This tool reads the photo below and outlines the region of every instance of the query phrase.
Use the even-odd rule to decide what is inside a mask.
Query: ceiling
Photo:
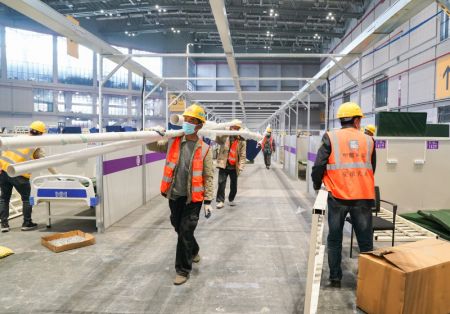
[[[289,0],[226,0],[227,16],[230,28],[233,46],[236,51],[252,51],[256,50],[298,52],[321,52],[326,50],[331,40],[343,36],[349,19],[362,17],[364,9],[364,0],[335,1],[331,0],[311,0],[307,1]],[[67,15],[71,15],[83,22],[95,23],[97,30],[103,35],[119,35],[138,38],[141,34],[166,34],[183,37],[190,35],[197,44],[196,49],[211,47],[221,47],[221,42],[208,0],[157,0],[42,0],[61,13]]]

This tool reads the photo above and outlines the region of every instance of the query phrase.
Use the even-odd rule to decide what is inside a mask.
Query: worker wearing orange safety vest
[[[373,251],[372,209],[375,197],[374,176],[376,165],[376,156],[373,138],[360,131],[361,120],[364,116],[361,109],[356,103],[348,102],[341,105],[336,116],[340,119],[342,129],[327,132],[323,137],[311,174],[315,190],[320,190],[322,181],[329,192],[328,203],[328,218],[329,232],[327,240],[328,258],[330,273],[329,279],[331,287],[339,287],[342,278],[341,257],[344,220],[349,212],[361,252]]]
[[[262,153],[263,151],[265,166],[266,164],[266,169],[270,169],[272,152],[273,154],[275,151],[275,143],[274,139],[272,135],[272,129],[267,127],[266,132],[266,133],[263,139],[263,140],[258,143],[258,147],[261,147]]]
[[[228,175],[230,178],[230,192],[228,198],[230,206],[234,206],[237,204],[234,202],[237,192],[237,183],[239,174],[243,171],[246,161],[246,140],[239,136],[216,136],[216,143],[220,145],[217,160],[217,168],[219,168],[218,181],[218,188],[216,198],[216,208],[224,208],[226,182]],[[236,131],[240,130],[242,126],[242,122],[236,119],[232,121],[233,125],[229,129]]]
[[[14,187],[21,196],[23,217],[22,231],[29,231],[37,228],[37,224],[32,221],[32,207],[30,203],[30,195],[31,189],[30,180],[31,174],[25,174],[15,177],[10,177],[7,172],[9,166],[12,165],[28,161],[45,157],[45,151],[41,148],[20,148],[3,151],[0,154],[0,164],[1,168],[0,179],[0,188],[1,192],[0,199],[0,208],[1,230],[3,232],[9,232],[9,205],[13,189]],[[46,125],[41,121],[34,121],[29,128],[29,136],[40,136],[46,132]],[[56,174],[56,170],[50,168],[48,169],[51,173]]]
[[[184,136],[172,138],[146,145],[148,149],[154,151],[167,152],[165,165],[160,190],[162,195],[169,199],[169,205],[171,212],[171,223],[178,235],[175,266],[177,274],[173,282],[176,286],[183,284],[188,280],[192,267],[192,263],[200,262],[199,246],[194,236],[194,232],[198,223],[201,208],[204,203],[205,215],[208,219],[212,211],[211,202],[213,195],[213,179],[214,171],[211,152],[208,145],[196,135],[206,121],[206,115],[204,110],[201,106],[195,104],[187,107],[183,114],[184,119],[183,126]],[[165,130],[161,128],[157,130],[164,137]]]

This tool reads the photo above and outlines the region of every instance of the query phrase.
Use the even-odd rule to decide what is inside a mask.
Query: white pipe
[[[23,136],[11,138],[0,138],[0,150],[6,150],[15,148],[32,147],[53,146],[74,144],[91,143],[108,142],[128,140],[143,140],[150,139],[155,136],[160,136],[156,131],[137,131],[135,132],[117,132],[105,133],[83,134],[62,134],[54,135],[32,136]],[[171,134],[168,132],[180,132],[178,131],[168,131],[167,134]],[[171,138],[171,135],[167,136]]]
[[[27,173],[29,173],[43,169],[73,162],[83,159],[86,159],[122,149],[130,147],[144,144],[145,140],[133,140],[131,141],[122,141],[101,146],[85,149],[55,155],[42,158],[42,159],[35,160],[9,165],[7,169],[8,176],[15,177]]]
[[[96,147],[79,150],[45,157],[41,159],[24,162],[17,164],[8,166],[7,172],[12,178],[20,175],[69,163],[93,157],[120,150],[126,148],[143,145],[147,143],[154,142],[166,138],[181,136],[185,133],[179,129],[175,131],[167,131],[164,137],[153,131],[148,131],[145,133],[152,133],[144,138],[116,142]],[[236,135],[240,135],[246,138],[251,138],[259,140],[263,137],[259,134],[248,131],[209,130],[200,130],[199,135]],[[38,139],[38,137],[34,137],[33,138]]]
[[[206,121],[205,125],[203,126],[203,130],[215,130],[224,129],[226,128],[234,125],[232,122],[218,123],[211,121]],[[184,117],[182,115],[176,114],[172,114],[170,117],[170,123],[174,125],[181,126],[183,126],[182,125],[184,121]]]

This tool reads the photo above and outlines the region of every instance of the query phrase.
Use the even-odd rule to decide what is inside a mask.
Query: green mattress
[[[442,238],[450,241],[450,209],[443,209],[441,210],[421,210],[415,213],[408,213],[400,214],[400,216],[404,218],[414,222],[419,225],[437,234]]]

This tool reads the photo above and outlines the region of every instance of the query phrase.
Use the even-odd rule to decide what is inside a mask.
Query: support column
[[[6,46],[5,27],[2,25],[0,25],[0,70],[1,68],[0,77],[3,79],[7,79],[7,69],[6,50]]]
[[[361,102],[362,98],[362,58],[360,55],[358,65],[359,65],[358,70],[358,105],[362,108]]]
[[[57,36],[55,35],[52,36],[53,52],[53,70],[52,75],[53,79],[53,83],[57,83],[58,81],[58,60],[57,55],[58,57],[57,40]]]
[[[308,96],[308,100],[307,117],[307,126],[308,136],[310,136],[310,118],[311,112],[310,99],[311,97],[309,93]]]

